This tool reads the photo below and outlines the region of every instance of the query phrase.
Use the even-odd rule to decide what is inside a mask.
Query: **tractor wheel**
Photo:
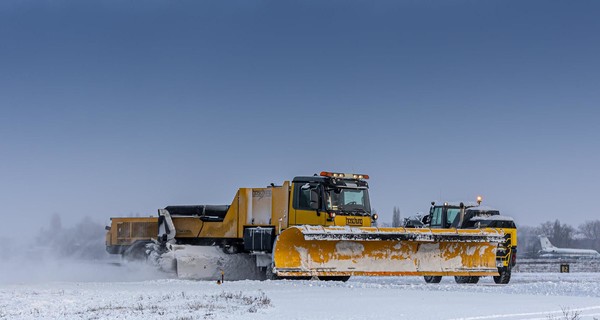
[[[424,276],[424,279],[426,283],[440,283],[442,279],[442,276]]]
[[[511,276],[511,270],[507,268],[500,268],[499,271],[500,275],[498,276],[494,276],[493,278],[495,283],[498,284],[508,284],[510,280]]]

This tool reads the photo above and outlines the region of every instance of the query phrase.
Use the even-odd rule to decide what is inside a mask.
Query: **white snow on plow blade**
[[[441,251],[438,243],[425,243],[420,245],[416,254],[409,256],[404,256],[401,251],[396,254],[402,259],[373,259],[379,252],[374,252],[368,256],[363,255],[363,246],[359,243],[347,241],[340,241],[336,246],[336,251],[333,256],[350,256],[350,259],[332,259],[325,263],[322,263],[312,260],[306,249],[301,247],[295,247],[302,258],[303,263],[302,267],[304,271],[316,270],[339,271],[346,271],[350,272],[357,271],[357,268],[364,272],[379,272],[383,270],[393,272],[416,272],[420,271],[445,272],[460,270],[463,268],[462,258],[459,256],[450,259],[442,258]],[[481,270],[470,270],[473,271],[491,271],[486,268],[481,268]],[[466,254],[471,255],[475,254],[474,248]],[[389,252],[382,252],[382,256],[389,257]]]
[[[422,228],[404,228],[400,227],[396,228],[367,228],[344,226],[330,226],[326,227],[320,226],[303,225],[295,227],[300,229],[306,240],[349,240],[360,239],[364,241],[379,241],[391,238],[395,236],[408,238],[409,240],[423,242],[435,242],[444,237],[456,239],[457,235],[460,239],[460,242],[490,242],[499,243],[504,241],[504,235],[502,231],[498,229],[485,230],[477,229],[469,229],[469,232],[460,232],[457,228],[452,231],[440,232],[434,232],[430,229]]]

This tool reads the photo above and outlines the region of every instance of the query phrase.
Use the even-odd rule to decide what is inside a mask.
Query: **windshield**
[[[327,198],[326,205],[328,210],[339,211],[352,212],[371,213],[368,194],[368,189],[358,189],[338,188],[327,190]]]
[[[430,226],[433,228],[441,228],[456,227],[457,224],[460,217],[460,208],[450,207],[440,207],[434,207],[431,215],[431,219]],[[446,217],[444,222],[443,212],[444,208],[446,208]]]
[[[449,226],[454,225],[455,227],[458,223],[460,210],[459,208],[448,208],[447,211],[447,218],[446,225]]]

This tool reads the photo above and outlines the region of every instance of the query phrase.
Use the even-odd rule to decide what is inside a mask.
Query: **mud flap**
[[[297,276],[426,276],[498,276],[496,264],[496,249],[499,242],[503,241],[503,233],[495,229],[450,230],[422,229],[301,226],[295,226],[285,230],[276,238],[273,255],[274,263],[274,273],[278,276],[292,277]]]

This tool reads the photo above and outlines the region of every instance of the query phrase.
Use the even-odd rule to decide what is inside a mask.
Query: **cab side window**
[[[297,199],[295,207],[295,209],[306,210],[314,210],[310,208],[310,198],[311,190],[307,185],[307,183],[296,183],[294,187]]]
[[[442,226],[442,208],[440,207],[436,207],[433,212],[432,215],[430,225],[430,227],[435,228],[441,228]]]
[[[460,209],[456,209],[452,208],[453,209],[447,209],[446,226],[450,226],[452,225],[456,226],[458,224]]]
[[[310,189],[302,190],[303,189],[299,190],[299,199],[298,208],[301,209],[310,209]]]

